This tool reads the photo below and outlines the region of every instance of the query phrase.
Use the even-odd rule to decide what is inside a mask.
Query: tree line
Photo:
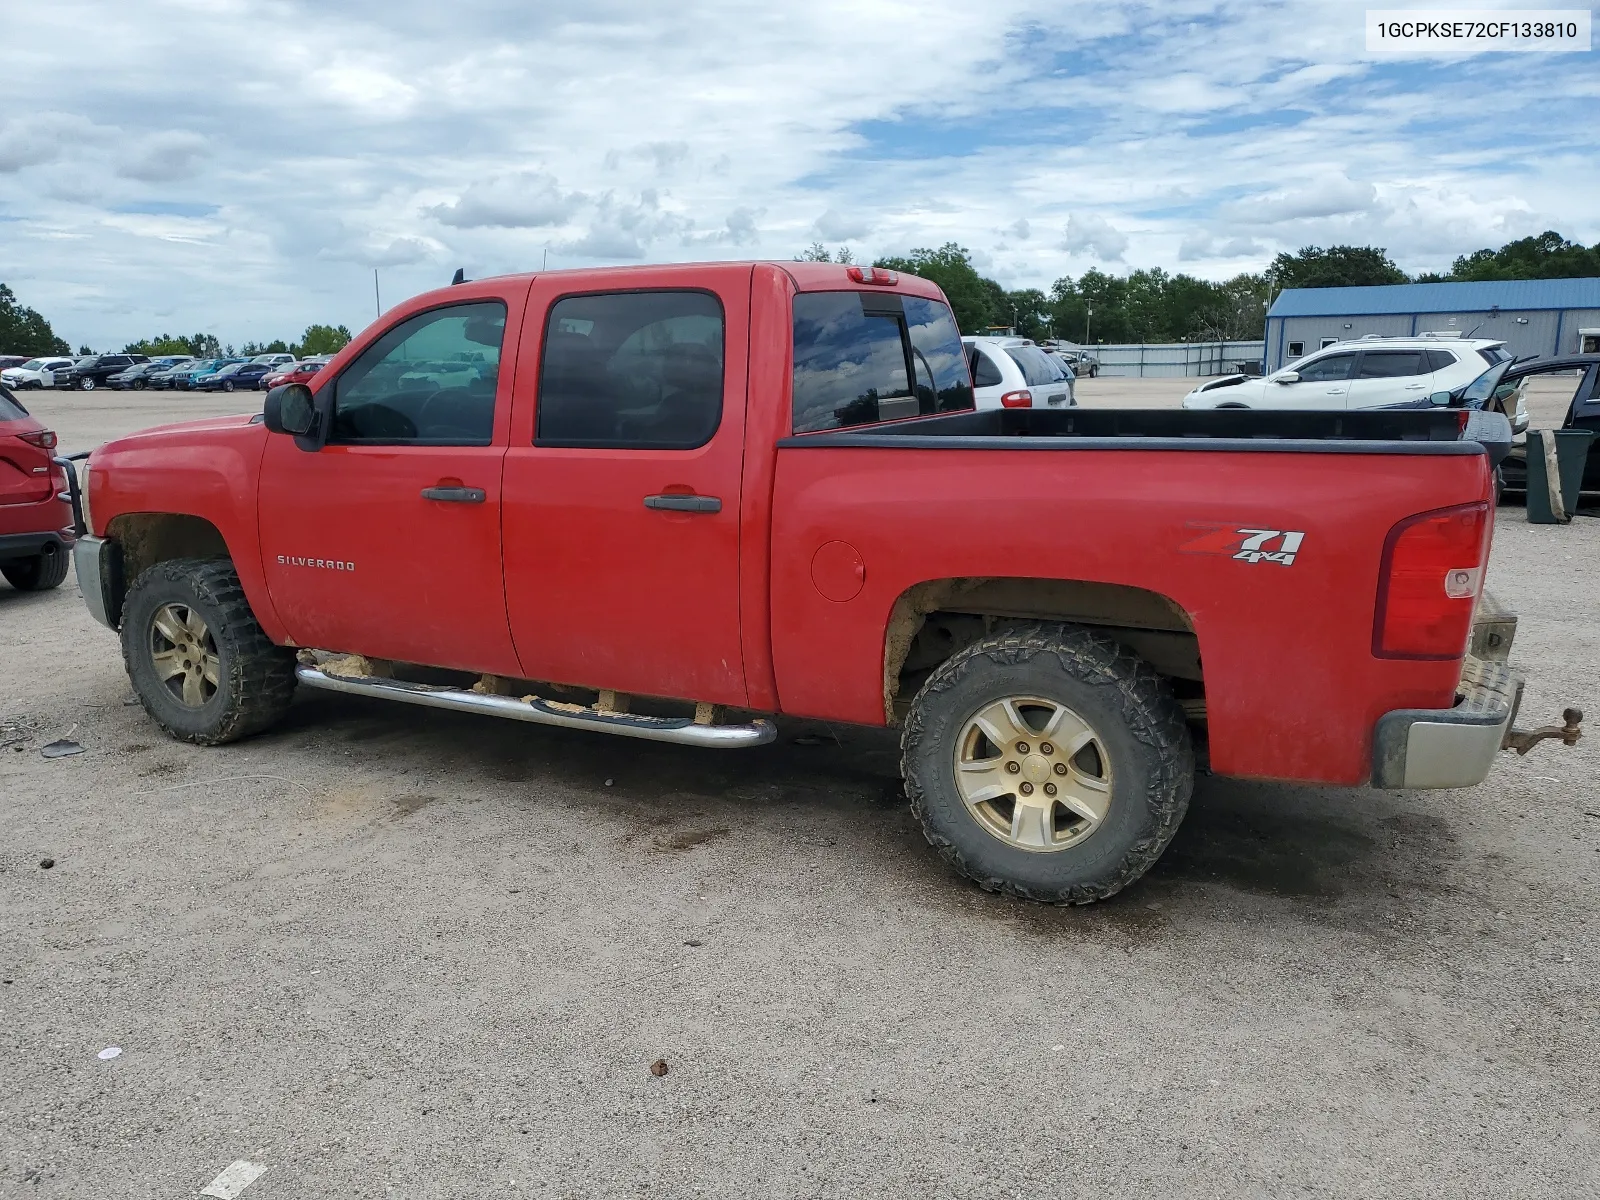
[[[1265,270],[1215,282],[1158,268],[1141,268],[1121,276],[1094,269],[1056,280],[1048,292],[1037,289],[1009,290],[977,270],[967,249],[954,242],[875,260],[873,265],[920,275],[939,284],[950,299],[959,327],[969,332],[1007,326],[1030,338],[1054,337],[1082,343],[1165,342],[1188,340],[1250,340],[1260,337],[1271,298],[1286,288],[1333,287],[1414,282],[1600,277],[1600,242],[1589,248],[1551,231],[1457,257],[1448,272],[1408,276],[1378,246],[1307,246],[1294,253],[1280,253]],[[35,356],[73,352],[39,312],[22,304],[9,286],[0,282],[0,353]],[[352,339],[346,326],[309,325],[298,342],[249,342],[238,348],[240,354],[283,352],[300,356],[335,353]],[[186,337],[165,334],[125,344],[123,353],[190,354],[200,357],[232,356],[236,349],[207,333]],[[796,257],[803,260],[853,262],[851,249],[815,243]],[[95,352],[85,344],[78,354]]]
[[[1346,245],[1305,247],[1294,253],[1279,253],[1265,270],[1215,282],[1157,268],[1141,268],[1119,276],[1095,269],[1056,280],[1048,292],[1037,289],[1009,290],[976,270],[968,250],[954,242],[875,260],[873,265],[916,274],[938,283],[949,298],[960,329],[970,332],[1006,326],[1031,339],[1051,337],[1082,343],[1159,342],[1256,339],[1261,336],[1271,299],[1286,288],[1312,288],[1430,282],[1600,276],[1600,242],[1589,248],[1549,231],[1456,258],[1449,272],[1408,275],[1391,260],[1384,248]],[[848,246],[832,252],[816,242],[797,257],[813,261],[854,261]]]

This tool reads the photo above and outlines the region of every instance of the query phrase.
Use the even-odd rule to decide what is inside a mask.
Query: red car
[[[1508,664],[1512,622],[1481,597],[1493,523],[1493,473],[1512,436],[1500,413],[977,409],[959,331],[936,284],[871,266],[745,262],[560,271],[463,283],[402,302],[342,351],[310,387],[291,384],[268,393],[262,414],[164,426],[106,443],[88,459],[92,528],[74,551],[84,598],[95,618],[119,631],[126,670],[149,715],[177,739],[214,745],[264,730],[287,714],[297,685],[533,723],[718,749],[762,745],[776,737],[770,714],[900,728],[905,791],[930,843],[980,886],[1056,903],[1098,901],[1139,878],[1163,852],[1184,816],[1196,772],[1389,789],[1468,787],[1485,778],[1502,746],[1578,737],[1577,723],[1523,735],[1510,729],[1521,683]]]
[[[260,385],[264,391],[288,383],[302,383],[309,384],[315,375],[327,364],[327,360],[309,360],[290,364],[285,370],[265,376]]]
[[[31,416],[9,390],[0,386],[0,574],[18,590],[42,590],[58,586],[65,578],[74,541],[72,513],[67,503],[58,497],[66,482],[63,470],[52,461],[57,441],[56,435]]]

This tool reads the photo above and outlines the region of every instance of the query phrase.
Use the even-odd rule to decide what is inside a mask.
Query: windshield
[[[1508,359],[1491,367],[1475,379],[1462,390],[1460,398],[1460,407],[1480,407],[1492,397],[1501,379],[1512,363]]]
[[[39,359],[31,359],[21,364],[17,369],[22,370],[35,370],[40,369],[43,365],[45,360]]]

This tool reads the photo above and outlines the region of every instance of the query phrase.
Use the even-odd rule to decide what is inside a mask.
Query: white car
[[[1047,354],[1030,340],[1016,337],[963,337],[974,384],[976,409],[1021,408],[1065,408],[1075,406],[1074,377],[1068,367],[1055,357]]]
[[[15,367],[0,371],[0,382],[13,389],[54,388],[54,371],[72,367],[74,360],[69,357],[42,357],[29,360]]]
[[[1257,408],[1323,410],[1371,409],[1414,404],[1440,392],[1448,393],[1471,382],[1491,366],[1511,358],[1502,341],[1424,335],[1417,337],[1374,337],[1335,343],[1302,357],[1280,371],[1266,377],[1226,376],[1204,382],[1183,399],[1184,408]],[[1512,421],[1514,432],[1525,432],[1528,421],[1525,405],[1520,401]]]
[[[276,368],[282,368],[296,361],[295,356],[287,353],[263,353],[255,356],[248,361],[252,363],[263,363]]]

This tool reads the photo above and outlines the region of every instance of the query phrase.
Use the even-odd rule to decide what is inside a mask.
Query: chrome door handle
[[[480,488],[459,486],[435,486],[421,489],[422,498],[436,501],[479,504],[486,501],[486,491]]]
[[[676,511],[696,513],[717,513],[721,511],[722,505],[720,498],[690,494],[658,494],[646,496],[644,500],[644,507],[655,510]]]

